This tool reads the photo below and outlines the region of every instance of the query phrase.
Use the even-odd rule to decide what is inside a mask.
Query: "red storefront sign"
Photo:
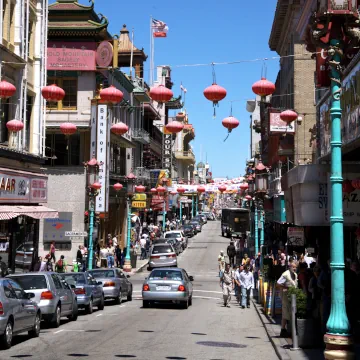
[[[151,203],[151,207],[153,211],[163,211],[164,203],[164,196],[157,195],[153,195],[152,198]],[[165,199],[165,203],[166,211],[170,210],[169,209],[169,202],[167,196]]]
[[[331,82],[330,77],[330,70],[328,62],[328,57],[327,50],[319,48],[317,48],[316,52],[316,87],[320,88],[323,87],[329,87]]]
[[[96,56],[96,42],[77,42],[55,41],[49,41],[47,51],[47,70],[61,70],[66,71],[70,70],[79,71],[96,71],[96,66],[95,58]]]

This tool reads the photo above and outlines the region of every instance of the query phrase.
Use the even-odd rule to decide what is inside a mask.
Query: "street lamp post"
[[[99,169],[101,165],[94,156],[92,159],[84,164],[85,169],[87,177],[86,182],[87,180],[86,188],[88,193],[89,199],[89,225],[88,248],[88,269],[92,271],[93,265],[93,235],[94,221],[95,203],[95,199],[98,194],[100,189],[101,189],[101,185],[98,178],[99,176]]]
[[[344,253],[342,187],[342,155],[341,120],[342,112],[340,100],[342,83],[341,82],[342,63],[344,52],[359,44],[359,15],[358,8],[360,4],[359,0],[318,0],[317,5],[317,11],[312,18],[312,27],[311,32],[313,49],[317,47],[326,48],[329,61],[331,84],[331,107],[330,111],[331,117],[331,171],[330,180],[331,188],[330,245],[331,291],[331,310],[327,325],[327,333],[324,337],[326,348],[324,354],[326,359],[346,359],[355,358],[351,350],[352,342],[350,335],[350,326],[345,307]]]
[[[163,213],[162,226],[163,232],[165,232],[166,226],[166,193],[167,189],[163,186],[159,185],[156,189],[159,196],[163,196]]]
[[[126,249],[126,254],[123,269],[126,272],[131,272],[132,267],[131,264],[130,250],[131,244],[131,203],[134,192],[136,177],[133,173],[130,173],[125,179],[125,180],[127,184],[127,228]]]

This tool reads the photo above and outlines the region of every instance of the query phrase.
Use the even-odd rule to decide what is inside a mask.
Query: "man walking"
[[[240,275],[241,291],[241,305],[242,309],[244,309],[246,303],[247,308],[250,308],[250,297],[251,289],[253,289],[254,285],[254,281],[252,272],[248,271],[250,270],[249,265],[246,265],[244,270],[242,271]]]
[[[239,266],[235,272],[234,280],[235,290],[235,296],[238,302],[240,303],[241,293],[241,288],[240,275],[243,269],[242,266]]]
[[[225,270],[222,272],[220,280],[220,286],[222,287],[223,293],[224,307],[230,307],[231,293],[232,290],[234,286],[233,285],[233,279],[232,272],[229,265],[228,262],[225,266]]]
[[[144,260],[146,257],[146,243],[148,235],[147,234],[143,234],[140,240],[141,253],[140,260]]]
[[[235,242],[231,241],[229,246],[227,248],[227,254],[229,258],[230,267],[234,265],[234,261],[236,253],[236,249],[235,248],[234,243]]]
[[[219,277],[221,277],[221,273],[224,271],[225,267],[225,259],[224,252],[225,251],[221,250],[219,255],[218,258],[219,273]]]

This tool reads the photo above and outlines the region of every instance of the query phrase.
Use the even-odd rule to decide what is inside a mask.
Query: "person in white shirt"
[[[114,247],[115,249],[118,244],[117,236],[115,234],[114,237],[112,239],[113,244],[112,244]]]
[[[254,286],[254,281],[252,272],[249,271],[250,267],[246,264],[244,271],[242,271],[240,275],[241,291],[241,305],[242,309],[244,309],[246,303],[247,308],[250,308],[250,293]]]
[[[141,253],[140,260],[144,260],[146,257],[146,241],[148,236],[147,234],[143,234],[140,240]]]

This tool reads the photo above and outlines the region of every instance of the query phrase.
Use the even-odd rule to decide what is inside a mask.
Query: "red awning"
[[[35,219],[54,218],[58,218],[59,216],[57,211],[40,205],[39,206],[13,205],[0,205],[0,220],[8,220],[23,215],[31,217]]]

